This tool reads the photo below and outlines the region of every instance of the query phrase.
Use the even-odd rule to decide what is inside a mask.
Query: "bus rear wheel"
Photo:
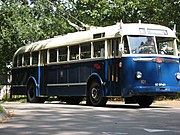
[[[27,100],[31,103],[44,103],[47,98],[45,97],[43,97],[39,98],[41,97],[36,97],[36,87],[34,83],[30,82],[28,85],[27,90]]]
[[[154,97],[148,96],[137,96],[136,99],[137,103],[141,106],[139,107],[145,108],[149,107],[153,102],[154,101]]]
[[[102,88],[98,82],[93,82],[90,86],[88,92],[87,99],[87,103],[88,105],[99,106],[105,106],[107,102],[107,98],[103,97],[102,92]]]

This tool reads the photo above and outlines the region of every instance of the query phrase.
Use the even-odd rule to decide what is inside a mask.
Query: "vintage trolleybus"
[[[27,95],[28,102],[44,102],[48,96],[57,96],[62,100],[70,104],[77,104],[81,102],[83,97],[86,97],[86,103],[90,105],[99,106],[105,105],[108,98],[119,97],[124,98],[126,103],[137,103],[143,107],[147,107],[151,105],[155,96],[167,95],[176,95],[180,90],[180,68],[175,33],[170,29],[166,27],[154,24],[132,23],[127,24],[117,23],[116,25],[104,27],[95,27],[90,29],[90,30],[72,33],[33,43],[19,48],[14,55],[13,61],[12,78],[12,95]]]

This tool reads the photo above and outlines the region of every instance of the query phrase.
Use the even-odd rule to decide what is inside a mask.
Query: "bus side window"
[[[81,59],[91,58],[91,43],[89,42],[90,43],[85,43],[80,45],[81,47],[81,51],[80,56],[81,54]]]
[[[40,64],[42,65],[47,64],[47,50],[41,50],[40,55]]]
[[[70,55],[70,60],[78,60],[79,58],[79,45],[75,45],[77,46],[71,46],[69,47]]]
[[[21,53],[18,57],[18,66],[22,66],[22,55]]]
[[[128,43],[127,36],[124,36],[123,39],[124,48],[124,52],[125,54],[129,54],[130,53]]]
[[[57,62],[57,49],[50,49],[49,52],[49,60],[50,64],[52,62]]]
[[[119,54],[119,47],[120,39],[116,38],[117,39],[112,39],[112,56],[118,56]]]
[[[25,66],[30,65],[30,53],[28,52],[29,53],[25,53],[24,56],[24,60],[23,65]]]
[[[98,42],[94,42],[93,45],[94,49],[94,53],[93,57],[97,58],[98,57],[104,57],[105,55],[105,42],[104,41],[100,41]]]
[[[67,61],[67,47],[65,46],[66,47],[61,47],[58,49],[59,53],[59,59],[60,63],[62,61]]]
[[[37,50],[36,52],[32,52],[32,65],[37,65],[38,63],[38,58],[39,52]]]

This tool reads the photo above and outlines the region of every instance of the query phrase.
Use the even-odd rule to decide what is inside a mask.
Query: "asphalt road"
[[[180,106],[173,106],[161,104],[160,105],[154,104],[149,108],[141,108],[137,105],[109,104],[105,107],[94,107],[82,105],[70,105],[59,103],[33,104],[25,103],[2,103],[8,110],[13,110],[14,112],[13,118],[4,123],[0,123],[0,135],[180,135]]]

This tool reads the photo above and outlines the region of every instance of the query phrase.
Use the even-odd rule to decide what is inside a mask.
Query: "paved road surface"
[[[163,104],[154,104],[149,108],[141,108],[137,105],[110,104],[105,107],[94,107],[82,105],[71,105],[56,103],[37,104],[21,103],[2,103],[8,110],[14,110],[14,115],[12,119],[5,123],[0,123],[0,135],[180,135],[180,104],[175,103],[175,106],[170,104],[165,105]]]

